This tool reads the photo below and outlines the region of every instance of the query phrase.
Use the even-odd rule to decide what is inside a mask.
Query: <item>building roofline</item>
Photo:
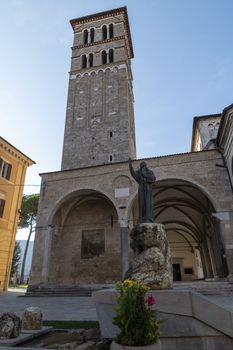
[[[2,139],[4,143],[5,142],[6,143],[16,151],[20,153],[21,155],[27,159],[28,159],[31,164],[35,164],[37,163],[30,158],[17,148],[14,146],[9,142],[1,136],[0,137],[0,142]]]
[[[128,16],[127,11],[127,7],[125,6],[123,7],[117,8],[106,11],[101,12],[90,15],[80,17],[76,18],[70,20],[70,23],[74,31],[75,25],[94,21],[100,19],[109,17],[113,15],[122,14],[123,12],[125,21],[127,33],[128,34],[130,53],[130,57],[133,58],[134,56],[132,41],[130,29]]]
[[[225,118],[225,116],[228,110],[232,108],[233,108],[233,103],[229,105],[223,109],[222,116],[219,127],[217,136],[216,141],[216,142],[219,147],[220,136],[222,131],[223,125]]]
[[[222,115],[224,116],[229,109],[233,108],[233,103],[229,105],[223,109]]]
[[[149,160],[165,158],[171,157],[178,156],[193,154],[198,154],[216,151],[216,149],[212,149],[210,150],[206,150],[190,152],[185,152],[181,153],[171,154],[159,156],[151,157],[136,159],[132,159],[133,162],[139,162]],[[61,170],[56,171],[52,172],[43,173],[39,173],[40,177],[41,175],[54,174],[64,172],[70,172],[78,170],[88,169],[92,168],[96,168],[104,166],[112,166],[112,165],[128,163],[128,161],[121,161],[123,162],[118,162],[106,163],[95,165],[77,168]]]
[[[207,118],[206,119],[210,118],[221,117],[222,114],[221,113],[217,113],[215,114],[211,114],[199,116],[195,116],[193,119],[192,133],[191,144],[191,153],[194,146],[194,140],[196,129],[197,124],[199,120],[203,119]]]

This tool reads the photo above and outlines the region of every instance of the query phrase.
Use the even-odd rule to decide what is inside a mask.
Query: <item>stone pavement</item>
[[[0,314],[7,311],[14,312],[20,316],[21,316],[25,308],[31,306],[37,306],[41,308],[44,320],[97,320],[97,316],[95,307],[90,297],[79,297],[75,296],[57,297],[22,297],[27,290],[22,289],[11,288],[6,292],[0,293]],[[191,290],[195,292],[200,292],[211,301],[233,312],[233,285],[223,281],[219,282],[196,281],[194,282],[174,282],[174,290]]]
[[[18,315],[21,316],[23,312],[26,307],[35,306],[39,307],[42,311],[44,320],[97,320],[97,317],[95,307],[92,302],[90,297],[28,297],[22,297],[26,291],[22,289],[14,289],[12,288],[5,292],[0,293],[0,315],[4,312],[14,312]]]

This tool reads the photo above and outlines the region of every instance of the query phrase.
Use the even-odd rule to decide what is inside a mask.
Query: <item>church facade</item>
[[[29,291],[33,291],[43,286],[70,287],[80,285],[113,283],[123,277],[128,268],[131,255],[129,236],[129,231],[138,221],[137,185],[130,175],[128,161],[131,156],[134,168],[138,168],[141,160],[136,160],[136,154],[131,65],[130,61],[133,57],[133,49],[127,12],[125,7],[71,20],[74,36],[72,51],[65,130],[61,171],[41,174],[42,182]],[[172,254],[174,280],[214,279],[227,278],[231,281],[233,274],[233,236],[232,157],[230,144],[233,136],[229,131],[233,115],[233,106],[229,106],[218,115],[194,117],[192,145],[191,152],[145,159],[148,167],[153,170],[157,179],[153,188],[154,221],[165,225]]]

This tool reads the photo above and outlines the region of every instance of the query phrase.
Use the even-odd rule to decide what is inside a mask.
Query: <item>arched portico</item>
[[[174,278],[176,280],[191,280],[203,278],[225,277],[227,274],[226,262],[225,262],[219,222],[213,215],[217,210],[210,199],[210,195],[205,193],[198,185],[186,180],[170,178],[162,180],[156,181],[153,191],[154,217],[154,222],[163,223],[165,226],[172,253]],[[135,202],[130,213],[134,224],[137,222],[137,205]]]
[[[62,199],[56,207],[49,219],[49,224],[51,228],[51,233],[50,258],[48,270],[48,283],[59,285],[71,285],[95,283],[111,283],[121,278],[121,264],[120,241],[118,218],[117,212],[113,203],[105,194],[94,190],[86,189],[70,193]]]

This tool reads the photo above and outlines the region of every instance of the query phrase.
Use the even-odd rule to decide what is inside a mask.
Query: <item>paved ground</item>
[[[97,317],[95,307],[90,297],[22,297],[26,290],[20,289],[15,289],[11,288],[8,292],[0,293],[0,314],[9,311],[14,312],[20,316],[26,307],[33,306],[37,306],[41,308],[45,320],[97,320]],[[219,305],[233,312],[233,286],[226,282],[213,282],[199,281],[190,283],[184,282],[174,283],[174,290],[187,290],[200,291],[202,290],[210,292],[210,295],[204,295],[210,300]],[[219,290],[221,290],[222,294],[218,294]]]
[[[25,294],[25,290],[15,289],[9,289],[9,292],[0,293],[0,314],[4,312],[14,312],[20,316],[21,316],[23,312],[26,307],[35,306],[41,308],[43,315],[44,320],[97,320],[97,317],[95,307],[92,302],[90,297],[19,297]]]
[[[220,306],[221,306],[232,312],[233,312],[233,295],[231,294],[228,294],[224,295],[209,295],[207,296],[209,300]]]

